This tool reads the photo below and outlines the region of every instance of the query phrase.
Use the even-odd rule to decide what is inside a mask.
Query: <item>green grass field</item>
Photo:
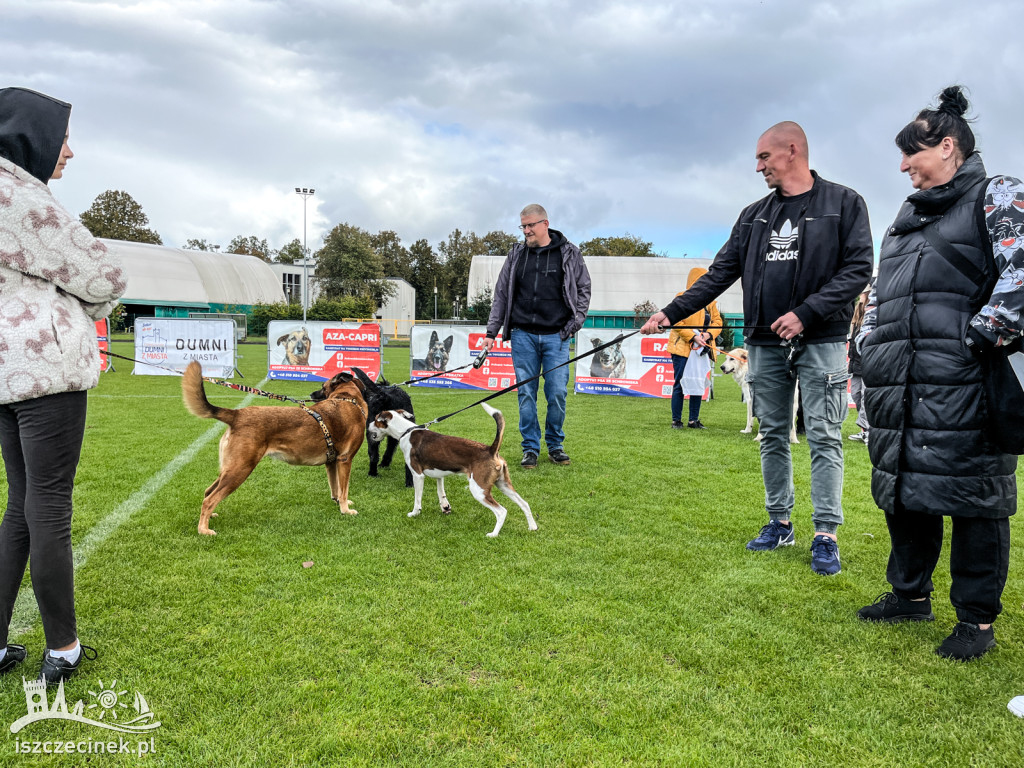
[[[932,653],[956,621],[948,599],[948,548],[936,573],[935,624],[891,627],[858,623],[854,611],[883,592],[888,541],[882,515],[870,500],[867,449],[846,440],[845,525],[839,530],[843,574],[827,579],[810,572],[809,454],[805,442],[795,448],[797,547],[756,555],[743,547],[765,521],[757,447],[750,435],[741,435],[745,411],[731,378],[717,378],[717,397],[701,411],[708,431],[671,430],[667,400],[570,395],[566,446],[573,464],[521,471],[515,396],[496,399],[510,424],[503,450],[517,488],[531,504],[540,529],[532,534],[513,503],[500,538],[488,539],[494,516],[471,498],[462,477],[446,484],[454,512],[442,517],[429,484],[421,517],[406,518],[413,502],[400,465],[368,479],[365,448],[355,461],[351,493],[360,515],[343,518],[330,498],[324,470],[267,461],[220,507],[212,538],[196,534],[201,495],[216,476],[218,430],[183,410],[178,378],[130,376],[130,364],[121,361],[91,394],[85,446],[77,480],[74,526],[79,634],[101,654],[66,685],[67,701],[94,704],[103,687],[144,694],[161,726],[152,733],[155,755],[16,755],[20,741],[107,741],[112,732],[59,719],[33,723],[15,736],[6,727],[26,713],[20,673],[0,678],[0,765],[319,766],[654,766],[1019,766],[1024,764],[1024,721],[1007,712],[1007,701],[1024,692],[1024,598],[1020,539],[1016,540],[995,651],[971,665],[944,661]],[[14,621],[31,653],[21,672],[36,676],[44,642],[27,577]],[[477,400],[476,394],[417,388],[412,395],[421,421],[444,414]],[[491,441],[494,422],[479,407],[438,425],[438,431]],[[247,384],[257,385],[266,373],[266,348],[245,345],[240,363]],[[386,348],[385,374],[393,381],[408,378],[408,349]],[[234,391],[206,385],[211,400],[226,407],[243,401]],[[267,390],[305,397],[310,384],[269,382]]]

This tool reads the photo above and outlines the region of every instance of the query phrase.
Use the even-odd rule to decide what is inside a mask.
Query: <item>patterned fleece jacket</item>
[[[0,405],[52,394],[90,389],[98,383],[100,363],[94,321],[107,317],[127,286],[122,266],[88,230],[56,202],[47,185],[16,164],[0,156]]]

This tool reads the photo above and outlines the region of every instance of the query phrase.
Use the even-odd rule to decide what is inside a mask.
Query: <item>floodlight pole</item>
[[[315,189],[311,188],[300,188],[296,187],[295,192],[303,197],[303,305],[303,324],[305,324],[307,313],[309,288],[308,271],[308,252],[306,242],[307,229],[306,208],[307,198],[315,194]]]

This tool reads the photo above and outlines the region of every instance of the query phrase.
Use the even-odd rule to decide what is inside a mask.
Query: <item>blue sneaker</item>
[[[763,527],[757,537],[747,543],[746,548],[753,551],[771,551],[783,546],[792,546],[795,542],[795,532],[792,524],[787,526],[778,521],[772,520],[769,524]]]
[[[826,535],[818,535],[813,538],[811,549],[811,568],[814,573],[827,576],[839,574],[841,570],[838,547],[836,541]]]

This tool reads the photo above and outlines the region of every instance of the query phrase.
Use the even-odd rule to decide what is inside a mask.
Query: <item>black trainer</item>
[[[681,421],[677,420],[673,420],[671,425],[673,429],[683,429],[686,425]]]
[[[896,623],[907,621],[933,621],[935,617],[932,611],[929,597],[922,601],[915,601],[901,597],[891,592],[886,592],[879,596],[874,603],[860,609],[857,613],[858,618],[865,621]]]
[[[538,467],[538,454],[531,451],[526,451],[523,455],[521,463],[521,468],[532,469]]]
[[[959,661],[967,661],[981,657],[996,645],[993,626],[983,630],[978,625],[966,622],[959,622],[954,628],[952,632],[934,652],[942,657]]]
[[[25,646],[14,644],[8,644],[6,647],[6,653],[2,661],[0,659],[0,675],[8,672],[25,659],[27,654]]]
[[[692,429],[707,429],[707,427],[699,420],[695,420],[689,421],[687,426]]]
[[[548,454],[551,461],[556,464],[561,465],[566,465],[570,464],[570,456],[562,449],[556,449],[552,451],[549,450]]]
[[[80,653],[78,659],[72,663],[60,657],[52,656],[49,650],[44,653],[39,678],[45,681],[47,685],[55,685],[71,676],[79,667],[83,659],[94,660],[99,656],[95,648],[80,643]]]

